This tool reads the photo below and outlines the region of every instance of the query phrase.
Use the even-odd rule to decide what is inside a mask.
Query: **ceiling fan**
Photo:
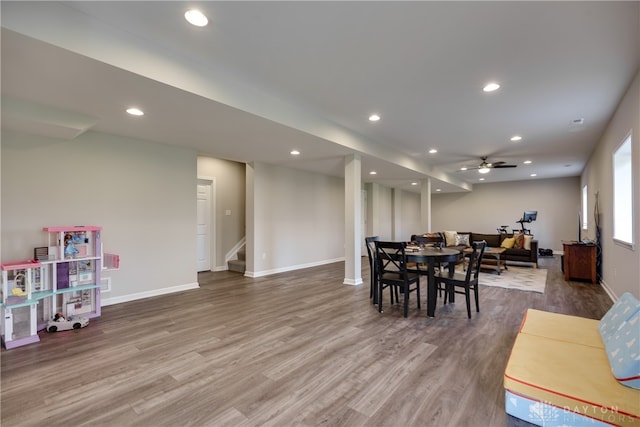
[[[510,164],[506,164],[506,162],[502,161],[491,163],[487,163],[487,155],[480,158],[482,161],[479,166],[475,167],[468,167],[460,169],[462,170],[473,170],[477,169],[479,173],[484,174],[488,173],[491,169],[506,168],[514,168],[518,165]]]

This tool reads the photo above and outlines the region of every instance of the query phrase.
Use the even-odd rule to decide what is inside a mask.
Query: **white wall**
[[[595,202],[595,193],[599,192],[599,200],[603,262],[602,281],[616,298],[625,292],[630,292],[640,299],[640,73],[638,73],[622,100],[587,165],[582,175],[581,186],[588,184],[588,207],[590,212],[594,212]],[[630,132],[632,133],[633,179],[633,197],[635,250],[618,244],[613,241],[613,172],[612,156],[614,151]],[[595,236],[593,215],[589,219],[589,228],[586,233],[592,240]]]
[[[53,139],[2,131],[2,218],[1,229],[3,261],[33,258],[33,248],[47,243],[47,234],[41,231],[43,226],[98,225],[103,227],[102,238],[105,251],[120,254],[122,269],[110,273],[112,280],[112,291],[103,295],[103,305],[197,286],[195,226],[196,210],[196,155],[194,151],[92,132],[88,132],[71,141]]]
[[[344,260],[345,245],[344,196],[344,180],[338,178],[259,163],[247,164],[247,275],[256,277],[267,274]]]
[[[212,212],[212,216],[215,217],[215,252],[216,256],[215,265],[215,270],[226,269],[225,255],[237,245],[245,236],[246,231],[245,226],[245,201],[246,197],[245,190],[245,164],[236,162],[208,157],[199,156],[197,160],[197,170],[198,178],[215,178],[216,191],[215,198],[216,213]],[[228,210],[231,215],[225,215]]]
[[[364,184],[368,194],[368,211],[369,225],[368,236],[378,236],[381,240],[385,240],[389,241],[394,240],[393,223],[393,189],[374,183]]]
[[[508,225],[510,231],[521,226],[515,222],[521,218],[524,210],[538,210],[537,220],[524,227],[529,229],[539,243],[539,248],[549,248],[555,251],[563,251],[562,240],[576,240],[578,231],[578,217],[580,202],[579,177],[566,178],[482,184],[474,184],[474,192],[438,194],[432,195],[432,230],[437,231],[450,230],[486,233],[497,233],[497,228],[502,225]]]
[[[404,241],[409,241],[411,235],[416,234],[423,233],[427,231],[422,229],[420,216],[421,202],[420,204],[421,194],[399,190],[394,190],[396,195],[396,199],[399,203],[399,209],[397,210],[396,221],[395,240]]]

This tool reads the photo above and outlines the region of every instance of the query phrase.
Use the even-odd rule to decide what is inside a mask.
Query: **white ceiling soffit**
[[[422,176],[434,177],[438,182],[458,190],[469,191],[473,186],[459,177],[447,173],[399,150],[366,138],[362,135],[327,119],[316,111],[292,104],[256,86],[248,84],[220,67],[211,67],[190,57],[185,56],[176,60],[176,52],[167,52],[166,48],[152,43],[147,39],[133,36],[88,15],[73,7],[62,7],[59,2],[3,2],[1,26],[110,65],[190,93],[209,99],[308,134],[345,148],[352,152],[361,153]],[[87,27],[91,29],[91,37],[87,37]]]
[[[30,102],[2,96],[2,127],[10,130],[27,133],[59,139],[72,140],[92,127],[98,122],[97,118],[70,111],[62,110],[58,108],[35,104]]]
[[[191,3],[179,1],[125,1],[15,2],[2,0],[2,95],[101,119],[90,130],[194,148],[203,154],[245,162],[262,162],[342,176],[344,155],[361,153],[363,181],[384,183],[397,188],[432,176],[434,188],[444,181],[459,189],[470,189],[473,184],[579,176],[640,66],[640,2],[592,1],[556,2],[337,1],[333,2],[207,1],[196,4],[210,19],[209,27],[194,29],[182,16]],[[136,122],[118,115],[122,105],[136,97],[150,112]],[[519,165],[480,175],[476,169],[462,172],[461,167],[477,167],[485,155],[488,162]],[[481,91],[486,81],[496,79],[502,88],[489,96]],[[382,120],[372,125],[366,118],[372,112],[380,113]],[[294,159],[288,154],[293,147],[304,153]],[[524,137],[520,142],[509,141],[515,133]],[[40,65],[29,68],[27,59]]]

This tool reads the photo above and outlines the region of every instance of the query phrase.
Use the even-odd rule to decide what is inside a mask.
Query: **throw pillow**
[[[468,234],[458,234],[456,240],[456,245],[454,246],[463,246],[470,247],[470,235]]]
[[[632,317],[635,313],[640,312],[640,301],[634,297],[631,293],[625,292],[613,305],[601,319],[598,326],[603,342],[607,341],[609,337],[616,333],[623,323]]]
[[[515,239],[513,248],[516,249],[521,249],[523,248],[524,240],[524,235],[522,234],[514,234],[513,238]]]
[[[505,238],[502,242],[500,247],[508,249],[513,248],[513,247],[515,243],[515,238],[513,237],[509,237],[511,238]]]
[[[446,246],[456,246],[457,236],[457,232],[455,231],[444,231],[445,236],[445,240]]]
[[[623,385],[634,388],[640,389],[640,312],[636,312],[631,318],[621,324],[618,330],[605,341],[605,346],[611,370],[617,381]]]
[[[533,235],[525,235],[524,238],[524,243],[523,248],[526,250],[531,250],[531,242],[533,239]]]

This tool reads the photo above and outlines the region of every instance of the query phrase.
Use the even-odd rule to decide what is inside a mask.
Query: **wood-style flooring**
[[[362,258],[364,286],[343,286],[344,263],[338,263],[253,279],[232,272],[200,273],[200,289],[105,307],[101,319],[93,319],[85,329],[50,334],[42,331],[40,343],[1,352],[1,426],[437,426],[526,426],[504,413],[503,371],[524,312],[528,307],[599,319],[613,303],[599,285],[563,281],[558,257],[540,259],[540,267],[549,269],[546,292],[542,294],[480,286],[480,313],[473,313],[469,321],[462,295],[454,305],[443,306],[439,297],[435,318],[427,318],[424,299],[421,312],[411,300],[408,319],[403,318],[401,305],[392,307],[385,292],[385,311],[380,315],[369,299],[369,270],[366,258]],[[424,281],[422,296],[427,298]]]

